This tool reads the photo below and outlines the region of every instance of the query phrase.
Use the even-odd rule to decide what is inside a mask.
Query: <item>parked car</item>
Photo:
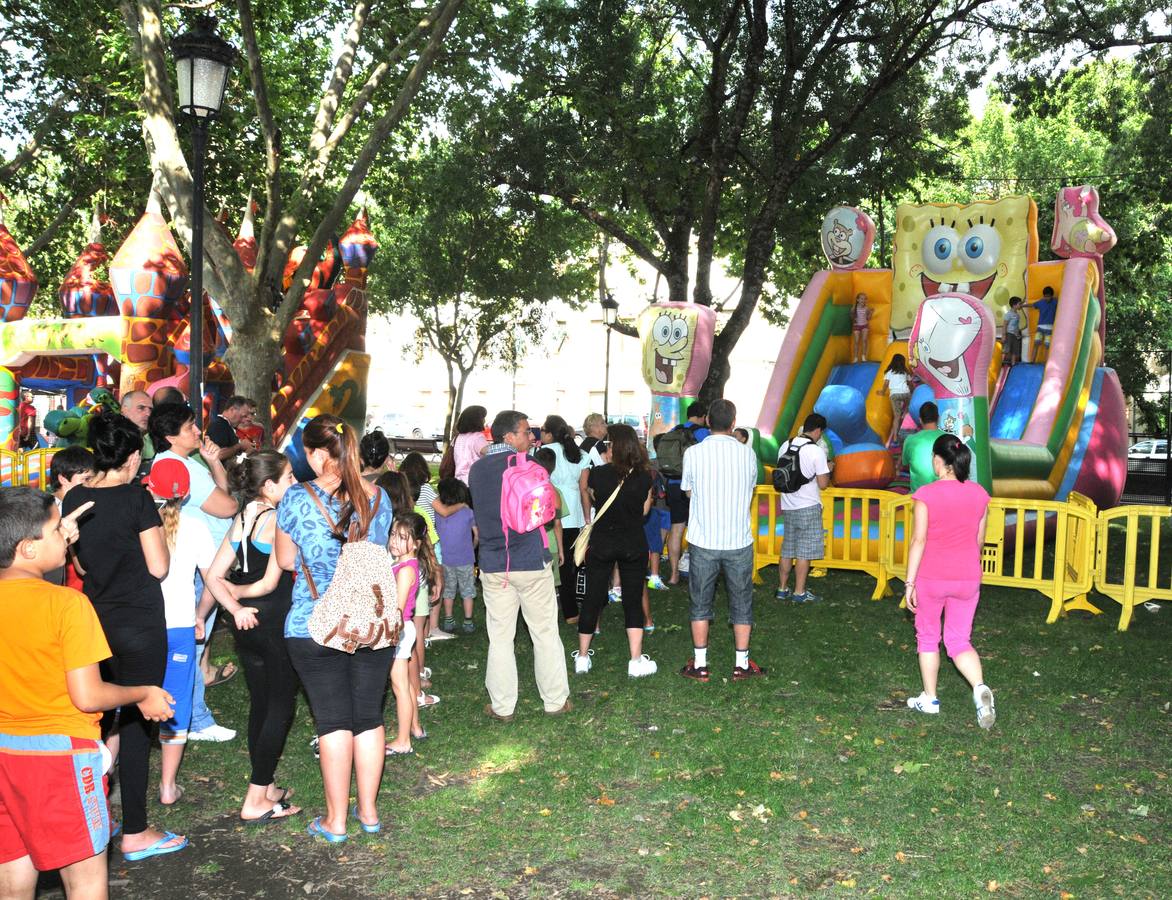
[[[625,424],[631,426],[636,432],[639,439],[643,441],[646,437],[646,418],[632,415],[610,415],[608,418],[608,423],[613,424]]]
[[[1128,449],[1128,459],[1166,459],[1168,455],[1168,441],[1164,439],[1142,439]]]

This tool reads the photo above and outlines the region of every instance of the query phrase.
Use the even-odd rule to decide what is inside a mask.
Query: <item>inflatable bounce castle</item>
[[[146,211],[112,258],[102,243],[102,220],[95,212],[88,243],[59,289],[62,318],[29,320],[25,315],[38,287],[36,276],[0,219],[0,425],[0,449],[14,450],[17,442],[19,393],[22,387],[64,393],[70,410],[45,421],[48,428],[60,423],[58,437],[67,442],[91,405],[109,396],[104,390],[153,392],[168,384],[186,391],[190,359],[188,267],[164,218],[159,198],[153,194]],[[316,268],[300,308],[283,339],[283,368],[275,374],[272,401],[273,443],[298,461],[301,454],[299,436],[304,423],[319,413],[337,414],[361,430],[365,424],[366,382],[370,359],[365,352],[367,270],[378,247],[362,211],[342,238],[333,240]],[[205,293],[204,339],[207,394],[203,400],[209,411],[233,392],[231,376],[222,358],[232,338],[232,328],[215,300]],[[249,272],[257,261],[252,206],[250,201],[233,247]],[[286,287],[306,248],[295,248],[285,269]]]
[[[1034,199],[1024,195],[967,204],[906,204],[898,207],[891,269],[866,269],[876,231],[872,220],[857,208],[838,207],[825,216],[821,241],[831,267],[812,276],[793,313],[764,399],[752,442],[763,464],[772,465],[781,443],[795,434],[810,411],[824,414],[836,459],[834,482],[841,487],[887,488],[897,477],[897,457],[885,444],[894,413],[882,389],[886,367],[897,353],[904,356],[918,381],[903,428],[915,429],[919,406],[931,398],[940,408],[941,427],[960,436],[975,453],[976,476],[995,496],[1064,501],[1073,490],[1091,498],[1100,509],[1117,505],[1126,475],[1127,428],[1124,396],[1115,371],[1102,365],[1106,326],[1103,256],[1115,244],[1115,233],[1098,212],[1098,192],[1091,186],[1061,188],[1056,197],[1051,249],[1059,260],[1039,262],[1038,209]],[[644,377],[653,393],[653,433],[679,422],[707,374],[715,324],[711,310],[689,304],[660,303],[647,308],[638,321],[644,352]],[[1049,287],[1058,299],[1051,342],[1013,367],[1003,368],[999,332],[1013,296],[1036,302]],[[871,311],[862,363],[852,358],[851,307],[858,293],[865,294]],[[1030,333],[1037,337],[1037,312],[1030,309]]]

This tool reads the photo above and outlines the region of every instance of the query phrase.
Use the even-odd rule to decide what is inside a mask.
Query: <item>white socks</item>
[[[748,669],[749,653],[749,649],[743,650],[735,650],[735,668]]]
[[[707,646],[703,647],[694,647],[694,666],[697,668],[704,668],[707,664]]]

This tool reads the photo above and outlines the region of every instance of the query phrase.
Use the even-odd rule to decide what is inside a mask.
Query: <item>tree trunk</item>
[[[448,378],[448,399],[443,433],[445,446],[451,443],[453,439],[453,430],[456,412],[460,398],[458,394],[462,394],[464,377],[462,372],[458,391],[454,375],[454,362],[445,356],[445,362]]]
[[[236,328],[224,358],[225,362],[232,374],[235,393],[257,401],[257,423],[264,428],[266,439],[271,441],[272,432],[271,403],[274,373],[282,369],[281,337],[273,333],[271,316],[268,322],[262,321],[252,328]]]

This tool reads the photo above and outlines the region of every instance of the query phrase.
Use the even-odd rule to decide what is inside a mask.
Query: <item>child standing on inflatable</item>
[[[1032,303],[1025,304],[1026,307],[1038,309],[1038,318],[1036,327],[1037,337],[1037,343],[1034,349],[1033,362],[1045,362],[1048,358],[1058,301],[1051,286],[1045,286],[1042,298]]]
[[[953,434],[943,434],[933,444],[933,465],[938,480],[921,487],[914,493],[913,527],[905,589],[906,607],[914,613],[922,692],[906,701],[909,708],[934,716],[941,710],[936,690],[940,664],[941,620],[943,616],[943,639],[948,655],[971,686],[979,727],[989,730],[996,720],[993,694],[984,682],[980,658],[971,643],[971,628],[979,600],[982,571],[981,556],[989,497],[982,486],[968,480],[972,458],[969,449]]]
[[[894,354],[885,372],[884,385],[879,394],[889,396],[892,409],[892,423],[887,439],[887,446],[898,445],[900,427],[908,408],[910,396],[910,375],[904,355]]]
[[[1010,299],[1010,308],[1004,319],[1004,364],[1010,367],[1019,363],[1022,359],[1023,335],[1028,328],[1028,320],[1024,314],[1022,298],[1015,296]]]
[[[866,354],[867,337],[869,332],[869,325],[873,312],[867,303],[866,293],[858,292],[851,314],[853,341],[853,362],[861,362],[865,360]]]

